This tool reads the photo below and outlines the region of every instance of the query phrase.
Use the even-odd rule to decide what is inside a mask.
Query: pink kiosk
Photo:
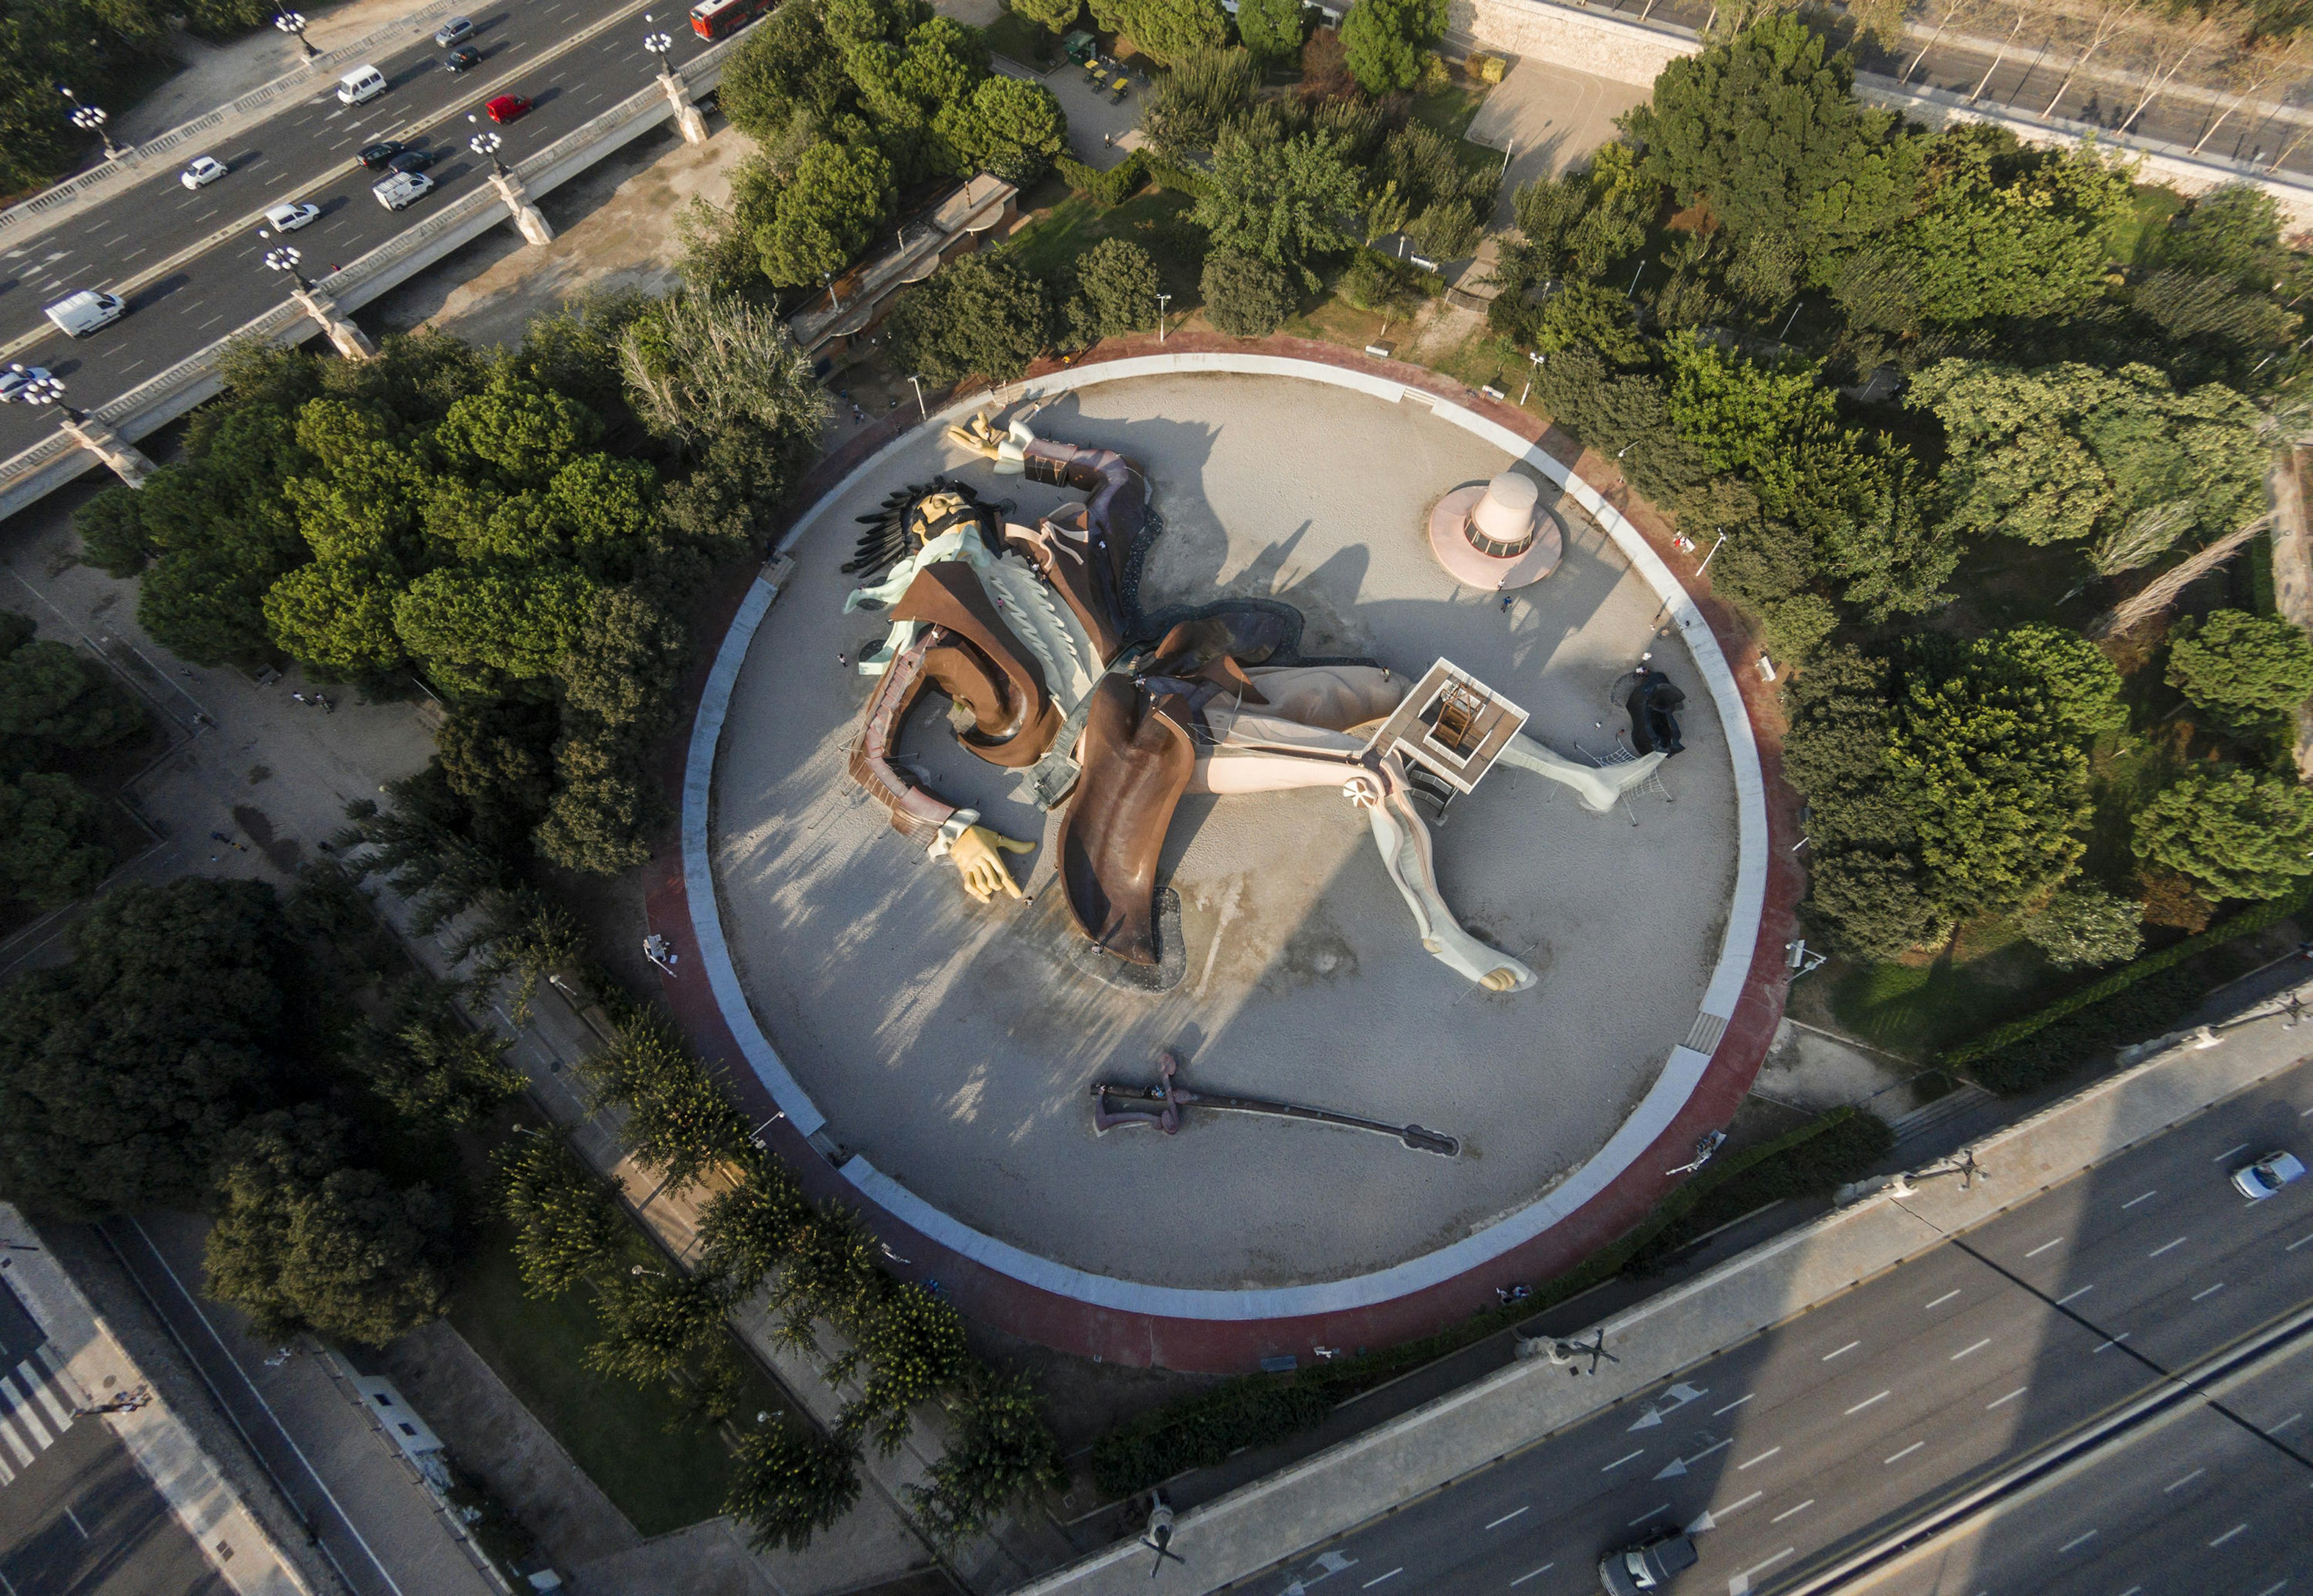
[[[1440,565],[1460,583],[1486,592],[1506,591],[1537,583],[1552,574],[1563,557],[1563,531],[1558,517],[1540,506],[1540,486],[1533,478],[1510,469],[1484,485],[1456,488],[1439,500],[1429,515],[1430,548]]]

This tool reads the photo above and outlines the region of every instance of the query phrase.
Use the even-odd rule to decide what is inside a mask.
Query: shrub
[[[2273,899],[2288,890],[2293,881],[2313,873],[2313,794],[2292,780],[2236,769],[2188,775],[2159,792],[2135,817],[2136,848],[2141,856],[2204,883],[2215,898]]]
[[[1055,159],[1054,167],[1064,181],[1104,208],[1113,208],[1132,196],[1149,180],[1149,161],[1142,150],[1134,150],[1121,162],[1104,172],[1065,154]]]
[[[1291,310],[1293,302],[1284,268],[1273,263],[1234,252],[1216,252],[1207,259],[1200,285],[1208,316],[1220,330],[1236,338],[1260,338],[1276,331]]]
[[[2205,984],[2194,972],[2172,967],[2123,988],[2090,1006],[2080,1008],[1975,1059],[1967,1071],[1981,1085],[2006,1096],[2030,1092],[2073,1072],[2106,1048],[2161,1033],[2195,1008],[2206,990]]]
[[[2287,620],[2220,609],[2199,622],[2182,622],[2173,636],[2168,680],[2192,702],[2237,724],[2293,708],[2313,694],[2313,640]]]
[[[2056,969],[2066,970],[2106,966],[2133,958],[2142,950],[2142,906],[2095,885],[2073,884],[2058,890],[2048,905],[2027,922],[2024,933]]]

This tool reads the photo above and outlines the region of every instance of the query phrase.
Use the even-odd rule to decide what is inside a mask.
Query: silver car
[[[475,23],[471,18],[462,15],[449,18],[434,34],[434,42],[437,48],[445,48],[462,41],[475,31]]]
[[[2276,1195],[2284,1188],[2306,1175],[2307,1165],[2295,1155],[2285,1151],[2274,1151],[2233,1171],[2230,1177],[2231,1184],[2250,1202],[2261,1201]]]

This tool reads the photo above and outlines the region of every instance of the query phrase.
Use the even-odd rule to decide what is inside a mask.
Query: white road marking
[[[2057,1299],[2056,1305],[2062,1306],[2095,1289],[2094,1283],[2077,1289],[2062,1297]]]
[[[1985,1337],[1951,1355],[1948,1361],[1957,1361],[1990,1345],[1991,1341],[1990,1337]]]
[[[2282,1430],[2294,1424],[2305,1415],[2300,1411],[2268,1427],[2265,1433],[2269,1435],[2276,1435]]]
[[[1552,1561],[1509,1582],[1511,1587],[1514,1588],[1548,1572],[1556,1565]]]
[[[4,1441],[9,1450],[16,1454],[22,1466],[29,1467],[33,1460],[35,1455],[31,1448],[28,1447],[5,1418],[0,1418],[0,1441]]]
[[[1779,1514],[1771,1519],[1770,1522],[1780,1522],[1804,1511],[1814,1504],[1816,1499],[1810,1498]]]
[[[2193,1295],[2188,1301],[2196,1302],[2224,1289],[2225,1283],[2221,1282]]]
[[[2240,1144],[2217,1155],[2210,1161],[2212,1162],[2221,1162],[2248,1149],[2251,1144]]]
[[[2132,1208],[2157,1195],[2157,1188],[2146,1191],[2146,1192],[2120,1206],[2123,1211]]]
[[[2196,1468],[2195,1469],[2174,1481],[2164,1488],[2164,1494],[2171,1493],[2202,1476],[2206,1472],[2205,1468]]]
[[[2257,1596],[2274,1596],[2287,1585],[2289,1582],[2284,1578],[2257,1593]]]
[[[2313,1242],[2313,1232],[2309,1232],[2305,1236],[2283,1248],[2285,1252],[2292,1252],[2299,1248]]]
[[[1738,1471],[1745,1470],[1780,1453],[1783,1450],[1779,1444],[1739,1465]]]
[[[2062,1244],[2066,1238],[2058,1236],[2027,1251],[2024,1256],[2027,1259],[2036,1257]]]
[[[2190,1238],[2184,1236],[2179,1237],[2150,1252],[2147,1258],[2157,1258],[2183,1244]]]
[[[29,1357],[19,1365],[18,1376],[47,1411],[58,1432],[67,1429],[73,1422],[72,1415],[57,1399],[50,1390],[41,1370]]]
[[[1829,1362],[1860,1346],[1860,1340],[1851,1342],[1824,1355],[1819,1361]]]
[[[1954,1299],[1961,1294],[1960,1290],[1954,1290],[1925,1304],[1923,1311],[1930,1311]]]
[[[1371,1589],[1403,1572],[1402,1565],[1366,1583],[1361,1589]]]
[[[140,358],[124,364],[119,368],[119,373],[123,375],[146,364],[145,359]]]
[[[1883,1460],[1884,1464],[1891,1465],[1923,1448],[1925,1442],[1916,1442]]]
[[[9,1376],[0,1376],[0,1394],[4,1394],[13,1420],[22,1425],[43,1451],[54,1443],[55,1437],[41,1422],[38,1415],[31,1407],[30,1400]]]
[[[1603,1467],[1599,1472],[1608,1472],[1629,1461],[1635,1460],[1643,1454],[1643,1449],[1628,1454]]]
[[[1737,1511],[1759,1501],[1763,1495],[1763,1491],[1755,1491],[1724,1508],[1711,1510],[1714,1520],[1722,1521]]]
[[[136,259],[149,252],[149,247],[139,249],[119,257],[119,264],[124,264]]]
[[[2017,1388],[2009,1393],[1987,1405],[1985,1410],[1989,1412],[2023,1394],[2029,1389],[2028,1386]]]
[[[211,318],[200,324],[198,330],[204,330],[208,327],[212,326],[225,319],[224,315],[221,313],[218,315]]]
[[[1738,1407],[1751,1400],[1755,1393],[1746,1395],[1714,1411],[1713,1416],[1719,1416]],[[2308,1240],[2313,1240],[2313,1236],[2309,1236]]]
[[[1635,1519],[1630,1521],[1626,1528],[1634,1528],[1669,1510],[1669,1504],[1666,1503]]]
[[[2133,1336],[2133,1332],[2124,1332],[2119,1336],[2110,1338],[2099,1344],[2091,1354],[2098,1354],[2106,1349],[2123,1343]]]
[[[2099,1532],[2094,1529],[2059,1547],[2060,1555],[2070,1551],[2093,1539]]]
[[[2242,1522],[2207,1543],[2212,1548],[2221,1546],[2246,1531],[2248,1526],[2246,1522]]]
[[[1529,1511],[1530,1504],[1519,1508],[1487,1524],[1483,1527],[1489,1530],[1511,1521]]]
[[[1891,1390],[1884,1390],[1875,1396],[1855,1405],[1845,1410],[1845,1416],[1851,1416],[1875,1405],[1890,1395]]]

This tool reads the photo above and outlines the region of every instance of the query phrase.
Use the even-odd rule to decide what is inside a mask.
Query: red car
[[[533,107],[529,98],[515,94],[505,94],[488,101],[485,108],[492,122],[503,125],[510,123],[527,114]]]

